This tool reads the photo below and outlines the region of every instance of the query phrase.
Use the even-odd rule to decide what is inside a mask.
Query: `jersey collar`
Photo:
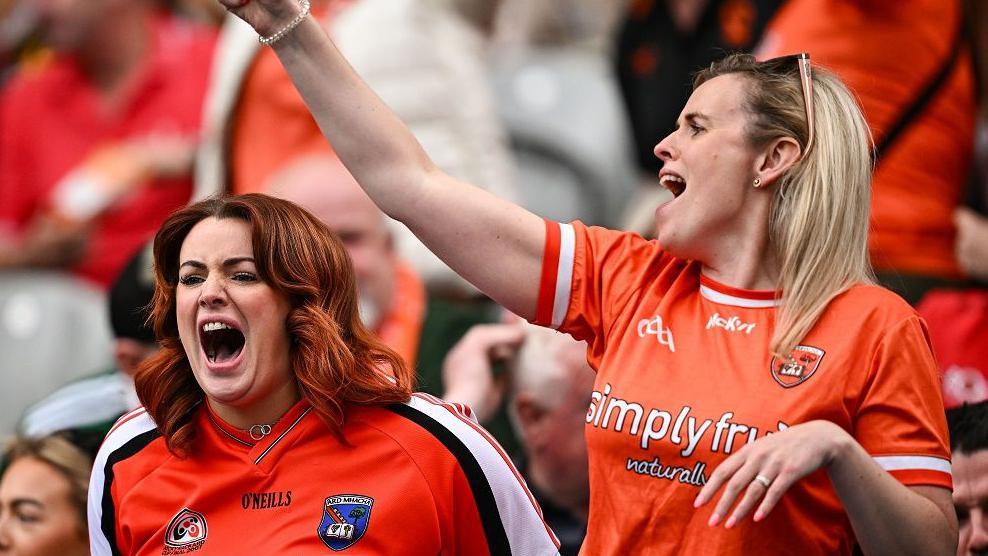
[[[750,290],[731,287],[720,283],[701,274],[700,279],[700,294],[705,298],[715,303],[731,306],[751,308],[770,308],[780,306],[782,301],[775,291],[769,290]]]

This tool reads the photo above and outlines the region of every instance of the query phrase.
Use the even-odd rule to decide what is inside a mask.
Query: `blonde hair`
[[[735,54],[713,64],[695,77],[694,89],[716,76],[739,73],[749,81],[744,107],[750,116],[748,127],[749,140],[757,149],[780,137],[791,137],[798,141],[803,155],[776,183],[769,221],[770,244],[781,267],[777,288],[783,297],[770,347],[774,354],[787,357],[812,328],[833,298],[854,285],[875,283],[867,249],[872,164],[870,154],[871,139],[870,132],[856,99],[838,77],[826,70],[814,66],[812,74],[814,138],[807,151],[809,131],[797,63],[794,59],[778,59],[759,63],[750,55]]]
[[[59,434],[40,438],[14,438],[7,447],[2,458],[7,468],[19,459],[32,458],[50,466],[68,481],[70,501],[77,511],[79,518],[78,525],[84,536],[88,535],[87,523],[87,495],[93,460],[80,448]]]

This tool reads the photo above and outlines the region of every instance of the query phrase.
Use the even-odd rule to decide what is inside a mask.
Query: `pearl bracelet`
[[[275,33],[267,37],[258,35],[258,40],[262,45],[269,46],[281,39],[294,29],[309,15],[311,6],[309,0],[298,0],[301,10],[297,16],[283,28]]]

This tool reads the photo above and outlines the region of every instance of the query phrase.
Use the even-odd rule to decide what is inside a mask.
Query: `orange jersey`
[[[947,60],[961,24],[961,2],[954,0],[861,1],[823,0],[789,0],[777,14],[756,51],[760,59],[806,51],[812,55],[813,63],[834,71],[855,92],[877,143],[881,140]],[[873,264],[879,269],[952,278],[960,276],[954,256],[955,232],[951,215],[960,202],[972,159],[975,113],[974,76],[969,53],[964,49],[945,81],[924,110],[882,156],[873,177],[872,228],[869,239]]]
[[[588,533],[583,548],[585,554],[849,554],[855,542],[850,523],[824,470],[819,470],[795,484],[761,523],[744,520],[731,529],[707,527],[713,504],[695,511],[692,503],[714,469],[728,456],[765,435],[812,420],[828,420],[847,430],[882,467],[904,484],[951,487],[948,439],[936,366],[923,323],[904,301],[880,287],[859,285],[835,298],[793,354],[793,362],[773,359],[768,348],[775,321],[775,293],[733,289],[703,277],[699,263],[673,258],[656,244],[629,233],[547,221],[547,236],[536,323],[551,326],[588,342],[588,361],[598,371],[586,420],[591,492]]]
[[[407,404],[349,409],[343,432],[350,446],[339,443],[305,400],[296,405],[259,442],[220,421],[204,404],[193,418],[196,435],[190,455],[183,460],[170,453],[150,416],[142,408],[123,417],[107,437],[96,460],[89,495],[90,541],[93,555],[134,555],[331,554],[339,551],[355,555],[407,554],[416,555],[557,554],[559,544],[543,522],[539,508],[498,444],[465,413],[464,409],[418,393]]]

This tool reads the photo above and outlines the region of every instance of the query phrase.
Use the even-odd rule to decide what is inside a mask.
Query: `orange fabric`
[[[266,182],[277,171],[296,157],[323,152],[332,153],[332,148],[322,134],[307,107],[271,48],[262,48],[247,73],[232,121],[229,174],[230,190],[236,194],[263,192]],[[351,4],[353,0],[335,0],[313,8],[315,15],[323,22],[332,22],[337,15]]]
[[[424,284],[409,264],[400,261],[395,264],[395,291],[391,306],[383,316],[375,332],[387,345],[401,356],[409,366],[415,367],[417,360],[417,355],[426,308],[426,294]]]
[[[118,423],[109,442],[124,434],[133,439],[113,451],[96,473],[104,489],[92,494],[102,498],[101,523],[90,530],[107,539],[122,555],[192,554],[332,554],[320,538],[325,508],[333,497],[360,497],[370,502],[345,554],[476,555],[503,553],[503,545],[539,547],[540,554],[557,544],[513,466],[503,459],[503,450],[478,426],[455,410],[426,396],[416,395],[411,402],[385,407],[349,407],[344,432],[346,445],[331,434],[304,399],[288,411],[260,442],[225,423],[203,403],[192,420],[197,433],[192,452],[183,460],[170,455],[156,430],[132,437]],[[176,530],[176,521],[184,510],[195,515],[190,527]],[[185,546],[169,547],[165,539],[188,539],[200,539]],[[354,515],[345,508],[341,518],[353,523]],[[145,412],[142,408],[127,417],[141,419]],[[488,531],[500,535],[499,540],[488,538]]]
[[[960,2],[953,0],[910,0],[898,2],[848,2],[841,0],[791,0],[778,12],[757,52],[761,59],[803,51],[810,52],[813,63],[834,71],[856,92],[877,143],[948,57],[962,16]],[[871,251],[873,263],[878,270],[894,270],[914,274],[956,278],[960,274],[953,253],[955,234],[951,216],[961,197],[971,161],[975,107],[973,72],[969,54],[965,49],[943,88],[891,149],[884,153],[873,179]]]
[[[655,244],[630,233],[552,223],[560,228],[560,248],[544,265],[559,264],[558,276],[542,282],[539,300],[556,300],[551,314],[563,316],[558,329],[588,342],[588,361],[598,372],[586,420],[591,490],[589,525],[583,554],[621,554],[851,554],[854,533],[824,470],[817,471],[793,486],[766,519],[756,524],[747,518],[732,529],[707,527],[714,503],[695,511],[692,503],[713,470],[730,454],[767,434],[816,419],[830,420],[850,433],[877,462],[904,484],[951,487],[947,433],[937,370],[923,322],[904,301],[882,288],[861,285],[835,298],[795,353],[796,365],[784,365],[767,351],[775,323],[774,292],[733,289],[701,276],[699,264],[670,257]]]

